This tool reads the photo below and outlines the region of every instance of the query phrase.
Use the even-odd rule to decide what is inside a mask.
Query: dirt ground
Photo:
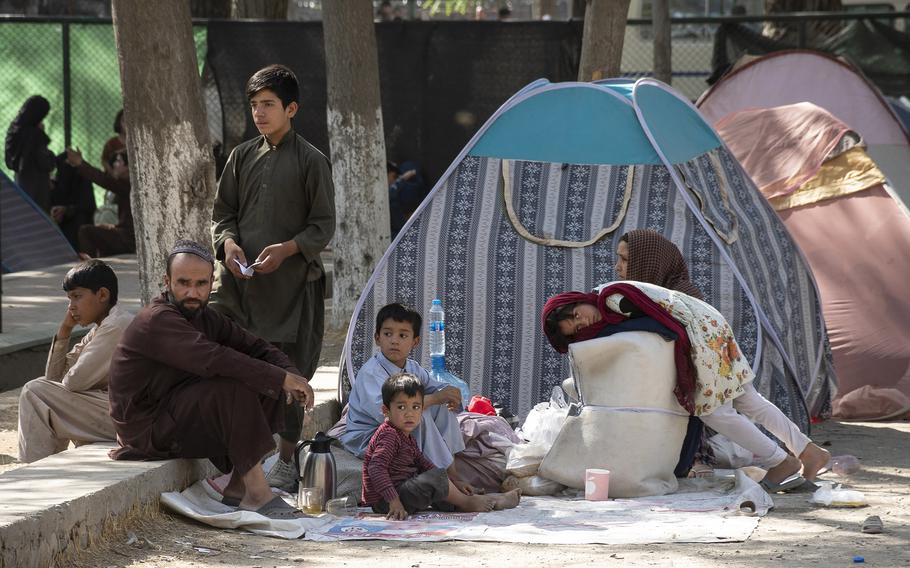
[[[281,540],[213,529],[165,512],[116,529],[106,541],[73,560],[71,567],[173,568],[227,566],[273,568],[293,566],[327,566],[422,567],[451,566],[493,567],[556,566],[574,567],[607,566],[713,567],[854,566],[853,557],[863,556],[867,565],[885,567],[910,566],[910,422],[890,423],[846,423],[828,422],[814,427],[813,438],[837,455],[852,454],[861,459],[862,472],[842,480],[865,494],[870,506],[859,509],[830,509],[808,504],[808,494],[775,496],[775,509],[763,519],[748,542],[710,545],[697,544],[550,546],[464,542],[412,543],[368,541],[325,543]],[[863,519],[872,514],[881,516],[886,532],[877,536],[859,532]],[[139,542],[127,545],[131,532]],[[822,478],[839,479],[830,472]]]
[[[776,508],[760,522],[752,537],[744,543],[693,544],[550,546],[464,542],[412,543],[370,541],[327,543],[282,540],[214,529],[163,511],[116,526],[106,537],[62,566],[131,568],[246,567],[274,568],[304,566],[359,566],[369,563],[375,568],[404,566],[408,568],[458,566],[501,568],[533,566],[585,567],[596,566],[723,567],[854,566],[853,556],[863,556],[867,565],[885,567],[910,566],[910,421],[890,423],[825,423],[815,426],[811,436],[835,455],[852,454],[861,459],[862,472],[841,481],[865,493],[870,506],[859,509],[828,509],[809,504],[807,494],[774,496]],[[0,473],[15,468],[18,390],[0,392]],[[338,365],[344,332],[329,332],[326,336],[320,365]],[[859,532],[863,519],[874,514],[882,517],[886,533],[868,536]],[[823,478],[840,479],[829,472]]]

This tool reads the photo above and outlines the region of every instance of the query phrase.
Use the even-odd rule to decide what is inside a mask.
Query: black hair
[[[567,336],[560,330],[559,323],[562,321],[574,319],[574,309],[580,303],[572,303],[560,306],[549,313],[545,321],[545,334],[554,342],[559,345],[553,345],[562,348],[566,348],[573,336]]]
[[[375,328],[375,334],[378,334],[384,322],[389,319],[397,322],[410,323],[413,329],[415,337],[419,337],[421,333],[422,323],[422,317],[419,312],[408,306],[398,303],[391,303],[380,309],[376,317]]]
[[[123,111],[122,109],[116,114],[113,126],[113,131],[119,135],[123,135],[124,131],[123,130]]]
[[[118,281],[116,275],[109,265],[98,259],[92,259],[81,263],[70,269],[65,276],[63,282],[63,291],[69,292],[79,288],[85,288],[97,293],[102,287],[108,289],[110,297],[109,304],[112,308],[118,301]]]
[[[214,259],[208,247],[194,241],[187,239],[179,239],[172,248],[169,253],[167,258],[166,273],[170,277],[172,262],[176,255],[185,253],[194,255],[206,261],[214,266]]]
[[[291,102],[299,102],[299,82],[291,69],[283,65],[274,64],[263,68],[254,73],[247,82],[246,89],[247,98],[251,99],[259,92],[265,89],[273,91],[280,99],[285,109]]]
[[[388,173],[392,173],[401,174],[400,169],[398,165],[391,161],[387,161],[386,165],[387,171],[387,175]]]
[[[414,375],[406,372],[391,375],[383,384],[381,389],[382,401],[386,408],[389,408],[396,394],[403,393],[409,397],[419,396],[424,397],[424,386],[420,380]]]

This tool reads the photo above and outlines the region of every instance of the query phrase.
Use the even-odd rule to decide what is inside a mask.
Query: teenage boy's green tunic
[[[319,255],[332,238],[335,227],[334,191],[329,162],[326,157],[291,129],[275,147],[263,135],[237,146],[231,154],[219,181],[213,212],[213,243],[218,261],[212,298],[213,307],[231,317],[250,332],[278,345],[290,357],[306,378],[311,378],[319,359],[323,335],[325,272]],[[225,267],[224,241],[232,238],[243,250],[247,261],[251,264],[265,247],[294,239],[301,253],[287,257],[277,270],[269,274],[257,274],[250,280],[238,280]]]

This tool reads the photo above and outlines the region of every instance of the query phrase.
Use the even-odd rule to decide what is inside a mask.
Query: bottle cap
[[[439,299],[433,299],[432,301],[432,305],[441,305],[441,300]]]

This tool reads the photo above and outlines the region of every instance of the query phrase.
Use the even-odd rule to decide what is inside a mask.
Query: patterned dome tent
[[[661,82],[643,79],[635,83],[619,80],[596,83],[531,83],[502,105],[461,152],[380,260],[354,311],[345,345],[344,366],[339,388],[344,397],[359,368],[372,354],[375,313],[389,301],[409,303],[427,315],[432,298],[442,299],[446,312],[446,365],[452,372],[468,381],[472,389],[523,415],[569,374],[568,360],[548,346],[539,324],[540,311],[547,297],[566,290],[585,290],[614,279],[614,252],[621,234],[636,227],[656,229],[680,247],[689,265],[693,281],[727,318],[758,375],[757,388],[807,431],[810,417],[828,408],[833,375],[827,339],[811,274],[780,220],[709,126],[688,102]],[[414,358],[428,364],[427,341]]]

